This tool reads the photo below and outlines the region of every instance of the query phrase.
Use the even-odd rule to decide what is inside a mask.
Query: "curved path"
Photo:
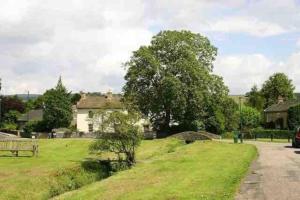
[[[259,155],[258,159],[252,165],[249,173],[243,181],[239,192],[236,197],[236,200],[300,200],[300,149],[295,149],[291,147],[291,144],[285,143],[275,143],[253,142],[246,142],[256,145],[258,149]]]

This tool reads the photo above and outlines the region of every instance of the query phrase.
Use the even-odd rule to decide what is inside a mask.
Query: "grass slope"
[[[46,198],[49,188],[48,188],[52,173],[60,169],[67,167],[71,167],[79,164],[83,158],[88,155],[88,146],[91,141],[89,140],[78,140],[75,139],[71,140],[40,140],[39,143],[40,152],[38,157],[25,157],[23,151],[21,153],[24,157],[11,157],[11,152],[0,152],[0,199],[41,199]]]
[[[128,200],[147,199],[155,200],[160,199],[184,200],[185,199],[212,199],[216,200],[233,199],[236,190],[239,185],[242,178],[246,173],[251,161],[255,158],[257,152],[255,146],[244,144],[231,144],[215,142],[197,142],[193,144],[176,147],[166,148],[168,153],[158,153],[161,151],[155,151],[156,153],[146,152],[153,148],[160,148],[161,144],[156,141],[164,141],[164,139],[146,143],[139,151],[144,151],[143,159],[132,170],[123,171],[107,179],[84,187],[78,190],[60,195],[57,199],[83,200],[102,199]]]
[[[0,200],[9,200],[13,199],[32,200],[49,199],[49,193],[53,188],[49,187],[55,183],[57,187],[56,189],[63,188],[63,184],[70,182],[62,172],[66,171],[68,172],[79,167],[84,158],[89,157],[88,152],[88,147],[92,140],[84,139],[56,139],[54,140],[39,140],[39,146],[40,150],[39,157],[11,157],[11,152],[0,152]],[[181,141],[173,140],[160,140],[156,141],[143,141],[137,155],[139,160],[145,160],[173,151],[178,146],[182,145]],[[88,175],[83,175],[78,178],[95,178],[93,174]],[[31,155],[32,154],[21,153],[21,156]]]

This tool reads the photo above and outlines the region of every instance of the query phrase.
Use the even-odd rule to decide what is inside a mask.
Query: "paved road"
[[[239,192],[236,197],[236,200],[300,200],[300,149],[296,149],[292,148],[290,144],[269,143],[257,142],[248,142],[255,144],[257,147],[259,152],[259,156],[256,162],[252,166],[250,171],[248,175],[245,179],[242,184]]]

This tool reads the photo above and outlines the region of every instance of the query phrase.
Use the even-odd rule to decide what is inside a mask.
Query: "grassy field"
[[[0,152],[0,199],[43,199],[47,198],[49,190],[49,185],[54,173],[61,169],[68,167],[78,166],[84,157],[88,156],[88,146],[91,141],[89,140],[40,140],[39,143],[40,152],[39,157],[26,157],[26,154],[22,153],[20,157],[11,157],[11,152]]]
[[[86,157],[90,157],[88,153],[88,147],[92,140],[84,139],[57,139],[55,140],[39,140],[39,146],[40,150],[39,157],[30,157],[31,154],[21,153],[21,157],[11,157],[11,152],[0,152],[0,200],[22,199],[23,200],[48,199],[51,195],[51,193],[55,193],[60,189],[65,189],[62,184],[72,184],[74,181],[68,179],[75,177],[75,175],[83,180],[78,181],[85,183],[94,179],[97,174],[93,173],[80,175],[81,171],[77,172],[81,165],[81,163]],[[140,160],[144,160],[172,151],[176,146],[181,145],[181,142],[173,140],[160,140],[155,142],[154,146],[152,141],[144,141],[138,153],[138,157]],[[76,175],[72,174],[75,169]],[[85,179],[92,179],[90,180],[84,180]],[[67,174],[71,171],[71,174]]]
[[[154,200],[159,199],[165,200],[166,199],[178,200],[191,199],[209,199],[218,200],[233,199],[235,193],[239,185],[242,178],[247,171],[250,163],[256,156],[256,149],[254,146],[245,144],[231,144],[219,142],[197,142],[193,144],[177,146],[168,144],[164,146],[165,152],[161,153],[161,151],[149,152],[149,149],[158,149],[164,145],[157,144],[157,140],[143,145],[138,151],[143,152],[136,167],[129,170],[120,172],[109,178],[86,186],[80,189],[58,196],[56,199],[84,200],[101,199],[131,200],[144,199]]]

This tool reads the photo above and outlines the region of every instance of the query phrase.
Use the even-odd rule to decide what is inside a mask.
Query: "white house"
[[[102,116],[98,113],[117,111],[122,111],[126,112],[123,105],[121,101],[121,94],[114,94],[111,92],[109,92],[105,95],[98,95],[80,94],[82,95],[80,100],[77,104],[77,118],[76,116],[77,123],[77,127],[78,131],[86,133],[91,132],[97,131],[101,129]],[[138,123],[143,132],[149,130],[150,125],[149,120],[143,119]]]

